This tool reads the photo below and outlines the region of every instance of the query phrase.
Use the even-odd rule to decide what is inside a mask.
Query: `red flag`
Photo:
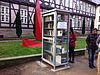
[[[42,40],[42,18],[40,12],[40,7],[39,0],[37,0],[36,3],[35,16],[35,39],[38,40]]]

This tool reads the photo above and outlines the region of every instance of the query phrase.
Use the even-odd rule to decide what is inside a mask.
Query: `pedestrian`
[[[88,54],[88,59],[89,67],[93,69],[94,67],[95,69],[94,62],[94,58],[95,52],[98,48],[97,44],[96,46],[96,41],[98,37],[97,30],[98,29],[94,28],[92,29],[92,33],[89,34],[86,39],[87,46]]]
[[[70,63],[74,63],[74,51],[76,44],[76,34],[73,29],[74,28],[70,27],[70,31],[69,42],[69,61]]]

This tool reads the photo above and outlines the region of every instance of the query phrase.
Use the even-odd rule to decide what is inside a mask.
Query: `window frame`
[[[27,20],[28,22],[27,17],[27,9],[20,9],[21,20],[22,24],[27,24]]]
[[[6,6],[1,5],[1,22],[9,22],[9,8],[10,7]]]

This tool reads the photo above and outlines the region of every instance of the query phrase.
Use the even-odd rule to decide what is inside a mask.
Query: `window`
[[[34,3],[36,0],[29,0],[29,1]]]
[[[76,23],[75,25],[76,20],[75,19],[75,15],[73,15],[72,20],[72,27],[75,27]]]
[[[83,1],[83,14],[85,14],[85,3]]]
[[[99,8],[99,14],[100,12],[100,6]]]
[[[79,0],[77,0],[77,10],[80,10]]]
[[[60,4],[60,0],[55,0],[56,4]],[[49,1],[48,0],[48,2],[49,2]]]
[[[85,7],[86,11],[87,13],[89,8],[88,7],[88,3],[85,4],[86,8]]]
[[[82,10],[83,6],[82,1],[80,1],[80,10]]]
[[[77,5],[76,4],[76,0],[73,0],[73,9],[76,9]]]
[[[93,6],[91,6],[91,13],[94,14],[95,14],[95,7]]]
[[[83,5],[81,0],[80,2],[80,13],[82,14],[83,9]]]
[[[27,17],[25,17],[25,24],[27,21]]]
[[[6,15],[6,21],[8,21],[8,15]]]
[[[49,0],[45,0],[43,1],[48,1],[49,3]]]
[[[66,1],[65,4],[66,7],[69,7],[69,0],[64,0]]]
[[[88,14],[89,16],[89,4],[88,3],[84,4],[86,5],[85,11],[87,16]]]
[[[25,16],[27,15],[26,12],[27,13],[25,9]]]
[[[88,9],[89,15],[91,12],[91,5],[89,4]]]
[[[77,17],[79,18],[78,23],[78,27],[82,27],[82,17],[81,16]]]
[[[86,22],[86,28],[90,27],[89,26],[88,23],[89,25],[89,18],[86,17],[85,20],[86,18],[85,22],[86,20],[85,24]]]
[[[98,30],[100,30],[100,25],[98,25]]]
[[[1,15],[1,21],[4,21],[4,15]]]
[[[23,10],[21,10],[21,15],[23,15]]]
[[[93,14],[97,13],[96,12],[95,6],[93,6]]]
[[[99,23],[100,21],[100,15],[99,17]]]
[[[27,24],[27,10],[26,9],[22,9],[20,10],[21,18],[21,22],[25,24]]]
[[[88,19],[88,27],[90,27],[91,23],[91,19],[89,17]]]
[[[79,24],[78,26],[78,16],[76,16],[76,26],[74,27],[78,28]]]
[[[8,14],[8,10],[9,10],[6,6],[6,14]]]
[[[5,6],[1,6],[1,22],[9,22],[9,7]]]
[[[4,7],[1,7],[1,13],[4,13]]]
[[[73,0],[70,0],[70,8],[72,8],[72,6]]]
[[[23,24],[23,17],[21,17],[21,21]]]

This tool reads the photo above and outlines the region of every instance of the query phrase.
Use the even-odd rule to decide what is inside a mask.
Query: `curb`
[[[43,54],[35,54],[33,55],[28,55],[22,56],[10,57],[4,58],[0,58],[0,62],[1,61],[13,60],[20,59],[33,57],[39,57]]]
[[[87,48],[84,48],[80,49],[75,49],[76,53],[78,51],[83,51]]]

